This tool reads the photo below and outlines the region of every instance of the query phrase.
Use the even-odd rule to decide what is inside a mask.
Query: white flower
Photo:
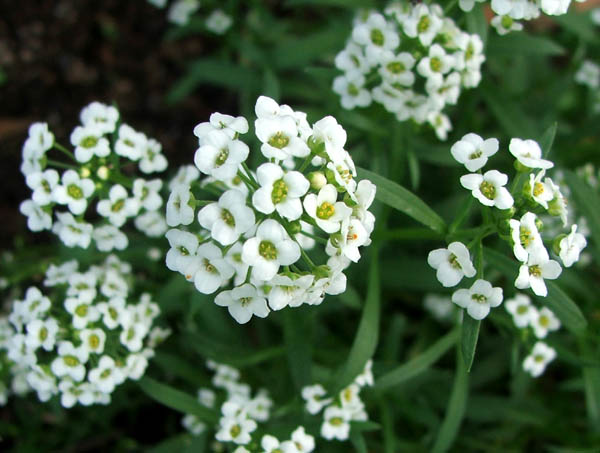
[[[370,386],[374,386],[374,378],[372,372],[372,365],[373,363],[371,358],[366,362],[365,367],[361,373],[356,377],[354,382],[361,387]]]
[[[115,107],[106,105],[99,102],[91,102],[88,106],[84,107],[80,113],[80,121],[85,127],[90,126],[94,126],[104,134],[110,133],[114,132],[119,116],[119,112]]]
[[[31,124],[28,130],[28,137],[24,144],[24,149],[35,150],[40,157],[54,145],[54,137],[53,132],[49,131],[47,123],[36,122]]]
[[[383,15],[375,12],[371,12],[366,20],[362,23],[354,27],[352,34],[352,38],[359,44],[366,46],[366,52],[367,60],[372,63],[376,62],[383,51],[395,49],[400,42],[399,36],[393,24],[387,22]]]
[[[238,286],[242,284],[245,280],[247,275],[249,266],[242,259],[242,251],[243,247],[241,242],[237,242],[230,247],[225,256],[226,260],[235,271],[234,279],[233,282],[234,286]]]
[[[90,353],[100,354],[104,351],[104,347],[106,339],[106,334],[103,330],[98,328],[92,329],[85,329],[80,332],[79,336],[82,342],[81,346],[85,349]]]
[[[234,270],[223,257],[221,249],[212,243],[206,243],[199,246],[196,252],[196,256],[192,262],[191,268],[191,272],[194,276],[194,283],[197,290],[204,294],[212,294],[229,279],[233,276]]]
[[[21,172],[24,176],[28,176],[29,174],[43,171],[42,166],[42,161],[45,156],[45,152],[38,147],[37,143],[35,147],[31,146],[27,146],[27,140],[22,151],[22,163],[20,167]]]
[[[203,422],[199,420],[196,416],[191,414],[187,414],[182,420],[183,427],[187,429],[192,435],[198,436],[203,433],[206,429],[207,425]]]
[[[565,267],[571,267],[575,262],[579,261],[581,251],[588,245],[585,237],[583,234],[577,233],[577,225],[572,225],[570,233],[559,241],[560,252],[559,255]]]
[[[241,235],[250,230],[255,224],[255,215],[253,210],[246,205],[246,197],[242,192],[232,189],[223,193],[220,197],[218,203],[212,203],[201,209],[198,213],[198,220],[201,226],[206,229],[211,231],[211,237],[224,246],[230,245],[237,241]]]
[[[363,47],[351,41],[349,41],[346,46],[345,49],[338,53],[335,58],[335,66],[339,69],[346,72],[357,71],[364,73],[368,72],[370,66],[363,51]]]
[[[556,356],[556,351],[544,343],[537,341],[530,355],[526,357],[523,363],[523,369],[529,373],[533,377],[538,377],[544,372],[546,367]]]
[[[147,174],[151,173],[164,171],[168,167],[168,162],[166,158],[162,153],[162,145],[157,141],[155,139],[149,138],[146,142],[139,161],[139,167],[142,172]]]
[[[59,343],[58,348],[58,356],[51,362],[51,369],[55,376],[58,377],[68,376],[75,381],[79,382],[83,380],[85,376],[85,363],[87,362],[89,355],[87,351],[81,347],[75,348],[72,342],[64,341]]]
[[[511,232],[511,237],[514,244],[513,249],[516,258],[522,262],[527,262],[530,253],[536,253],[547,254],[540,234],[538,231],[536,223],[537,216],[530,212],[528,212],[522,216],[520,220],[512,219],[509,220],[509,225]]]
[[[58,266],[53,264],[50,265],[46,272],[46,278],[43,283],[44,285],[49,287],[64,283],[68,281],[69,276],[77,271],[79,265],[76,260],[72,260],[65,262]]]
[[[495,28],[499,35],[505,35],[512,31],[519,31],[523,30],[523,25],[507,15],[499,16],[501,15],[497,15],[492,18],[490,24]]]
[[[102,393],[112,393],[112,392],[117,384],[123,381],[122,373],[120,369],[117,367],[113,358],[107,355],[103,355],[100,359],[96,368],[90,370],[88,377],[89,382],[95,385]]]
[[[67,212],[68,213],[57,213],[56,216],[58,220],[54,225],[52,231],[57,234],[63,243],[68,247],[78,246],[86,249],[90,244],[93,228],[91,224],[81,221],[77,221],[72,214]]]
[[[517,327],[524,328],[528,326],[536,315],[537,310],[535,308],[531,303],[529,296],[522,294],[518,294],[514,297],[505,301],[505,309],[512,315],[513,321]]]
[[[159,211],[148,211],[138,216],[134,219],[134,224],[136,228],[145,234],[150,237],[159,237],[164,235],[168,228],[165,218]]]
[[[250,434],[258,427],[254,420],[247,418],[245,413],[235,402],[227,401],[222,405],[221,410],[223,415],[219,422],[219,429],[215,435],[216,439],[221,442],[227,442],[231,441],[239,445],[243,445],[249,443],[251,439]]]
[[[77,126],[71,134],[70,139],[72,145],[75,146],[75,157],[78,162],[85,163],[92,159],[94,155],[98,157],[106,157],[111,153],[109,141],[103,136],[103,131],[94,124],[91,124],[87,126]]]
[[[382,76],[383,80],[391,84],[397,83],[404,86],[409,86],[413,85],[415,78],[414,73],[411,71],[415,64],[415,59],[409,52],[401,52],[395,55],[392,51],[388,51],[381,54],[379,63],[380,65],[378,72]]]
[[[285,160],[291,157],[307,157],[310,153],[310,149],[304,140],[298,136],[299,134],[298,126],[294,117],[286,115],[266,118],[258,118],[255,122],[255,130],[257,138],[262,142],[261,151],[265,157],[269,159],[273,158],[279,161]]]
[[[51,229],[52,227],[52,217],[45,209],[34,201],[29,199],[22,202],[19,207],[20,212],[27,217],[27,225],[30,230],[36,232]]]
[[[337,189],[331,184],[327,184],[319,191],[318,196],[312,193],[305,196],[303,203],[307,214],[313,218],[321,229],[330,234],[339,231],[342,221],[351,215],[352,211],[345,203],[337,200]]]
[[[600,87],[600,66],[594,62],[589,60],[585,60],[580,67],[575,75],[575,81],[580,84],[588,86],[589,88],[596,89]]]
[[[27,333],[25,340],[25,343],[29,349],[34,350],[40,347],[47,351],[51,351],[54,347],[59,326],[57,320],[53,318],[49,318],[44,320],[40,319],[34,319],[27,323],[26,327]]]
[[[537,175],[529,174],[529,180],[524,187],[524,191],[528,197],[548,210],[548,202],[554,198],[552,187],[548,182],[549,178],[546,178],[545,182],[540,181],[545,174],[545,170],[541,170]]]
[[[548,294],[544,279],[557,279],[562,270],[558,262],[548,259],[547,253],[530,253],[526,264],[521,265],[518,276],[515,282],[515,286],[519,289],[525,289],[530,287],[536,295],[544,297]]]
[[[429,49],[428,55],[422,58],[417,65],[417,72],[424,77],[428,78],[433,77],[439,77],[444,74],[445,74],[451,70],[454,64],[454,59],[452,55],[447,55],[443,47],[438,44],[433,44]]]
[[[568,220],[567,200],[562,194],[560,187],[556,184],[549,178],[545,178],[545,182],[552,191],[553,197],[548,204],[548,214],[555,216],[559,216],[564,226],[566,227]]]
[[[549,15],[561,15],[566,13],[570,4],[570,0],[541,0],[540,5],[543,12]]]
[[[489,313],[491,307],[496,307],[501,304],[503,297],[503,293],[502,288],[493,287],[487,280],[479,279],[474,282],[470,289],[460,289],[454,292],[452,296],[452,301],[461,307],[466,309],[468,314],[475,319],[480,320],[486,317]]]
[[[283,217],[289,220],[297,220],[302,214],[302,204],[299,198],[305,195],[309,188],[309,182],[300,172],[292,171],[285,173],[279,165],[271,163],[265,163],[257,168],[257,179],[261,187],[253,194],[252,202],[258,211],[266,214],[270,214],[276,210]]]
[[[348,440],[350,429],[350,415],[347,410],[334,406],[329,406],[324,413],[324,419],[321,428],[321,436],[328,440],[336,439],[341,440]]]
[[[132,352],[137,352],[141,350],[143,346],[143,340],[148,332],[148,327],[142,323],[135,322],[133,316],[128,316],[128,323],[124,325],[119,337],[120,343]],[[131,311],[131,306],[127,308]]]
[[[315,441],[313,436],[307,434],[303,426],[299,426],[297,429],[292,432],[291,439],[300,453],[307,453],[312,452],[315,448]]]
[[[366,107],[370,105],[372,101],[372,97],[370,93],[365,87],[366,80],[363,74],[358,71],[351,71],[335,78],[333,82],[333,91],[341,96],[341,105],[346,109],[350,110],[356,107]]]
[[[252,276],[260,280],[271,280],[279,270],[280,265],[290,265],[296,262],[300,257],[300,249],[297,243],[289,238],[285,230],[279,223],[272,219],[267,219],[258,226],[255,236],[249,239],[244,243],[242,253],[242,260],[247,264],[252,267]]]
[[[190,186],[192,182],[198,180],[200,176],[200,173],[196,167],[192,165],[187,165],[179,168],[178,172],[172,179],[169,183],[169,190],[174,190],[177,186],[181,185],[185,185]]]
[[[179,272],[185,275],[189,275],[188,281],[193,277],[189,271],[193,264],[199,245],[198,237],[191,233],[175,229],[171,229],[166,233],[166,237],[171,247],[166,256],[166,265],[170,270]]]
[[[198,137],[200,146],[204,144],[205,137],[213,130],[222,130],[232,140],[237,138],[240,134],[244,134],[248,132],[249,128],[248,122],[243,116],[235,117],[216,112],[211,114],[209,121],[198,124],[194,129],[193,133]]]
[[[87,383],[83,383],[79,384],[74,382],[69,379],[62,379],[58,385],[61,395],[61,405],[66,408],[73,407],[78,402],[84,406],[88,406],[94,403],[95,399],[93,386]]]
[[[448,132],[452,130],[452,126],[448,117],[448,116],[440,112],[431,111],[427,116],[427,120],[429,124],[433,127],[437,137],[441,140],[446,140]]]
[[[600,8],[594,8],[591,12],[590,16],[592,21],[595,25],[600,25]]]
[[[107,217],[110,223],[117,227],[122,226],[128,218],[136,215],[140,208],[138,199],[133,198],[129,198],[127,190],[119,184],[115,184],[109,191],[109,198],[100,200],[97,205],[97,211],[102,217]]]
[[[191,198],[190,186],[181,184],[173,188],[168,200],[166,210],[166,221],[169,226],[188,225],[192,223],[194,219],[194,208],[192,205],[193,200]]]
[[[31,173],[26,176],[26,182],[33,192],[31,197],[34,202],[41,206],[47,205],[54,201],[52,194],[55,187],[58,186],[59,176],[55,169],[48,169],[43,172],[39,172]]]
[[[98,310],[102,316],[102,321],[107,328],[113,329],[121,325],[125,325],[129,324],[130,314],[126,307],[126,300],[122,297],[113,297],[107,302],[102,302],[97,305]]]
[[[132,192],[140,207],[150,211],[158,210],[162,206],[163,200],[159,193],[162,187],[162,182],[160,179],[146,180],[138,177],[134,182]]]
[[[93,231],[92,235],[97,247],[99,251],[107,252],[115,249],[118,250],[123,250],[128,247],[129,242],[127,236],[114,225],[103,225],[105,226],[98,227]]]
[[[369,234],[360,220],[354,218],[348,217],[341,222],[340,235],[339,239],[332,237],[329,242],[329,244],[333,244],[334,247],[339,249],[342,254],[353,262],[358,262],[361,256],[358,248],[366,244],[369,239]]]
[[[241,163],[245,161],[249,153],[249,149],[247,145],[239,140],[231,139],[229,135],[222,130],[212,130],[203,139],[203,144],[197,150],[194,157],[194,162],[196,166],[201,172],[214,177],[219,180],[224,180],[233,178],[237,173]]]
[[[455,38],[456,46],[461,50],[453,55],[456,57],[455,65],[457,69],[471,74],[471,78],[475,74],[479,74],[476,77],[480,78],[480,68],[485,59],[483,52],[483,43],[478,34],[461,33]],[[465,85],[474,86],[479,83],[473,84],[475,85],[465,83]]]
[[[273,402],[265,389],[261,389],[253,399],[249,401],[245,404],[245,408],[249,417],[255,420],[264,422],[269,419],[270,411],[271,406],[272,408]]]
[[[139,160],[146,152],[147,138],[143,133],[136,131],[127,124],[122,124],[119,128],[118,135],[118,139],[115,144],[115,153],[121,156],[129,159],[135,161]]]
[[[68,205],[70,211],[76,215],[82,214],[87,209],[87,199],[91,196],[95,189],[93,181],[87,178],[81,179],[75,170],[67,170],[62,176],[62,185],[57,185],[53,191],[53,197],[57,203]]]
[[[167,16],[169,21],[178,25],[183,25],[187,24],[191,16],[199,9],[201,4],[199,0],[175,0],[171,5],[168,12]]]
[[[437,270],[436,277],[444,287],[452,287],[457,285],[462,279],[465,276],[470,278],[475,276],[476,272],[472,264],[467,246],[459,242],[454,242],[449,245],[447,249],[442,248],[434,250],[429,253],[427,261],[430,266]]]
[[[414,8],[410,17],[403,21],[402,25],[405,33],[412,38],[418,38],[423,46],[430,46],[435,37],[442,27],[443,23],[441,19],[436,14],[432,14],[427,5],[421,3]]]
[[[125,380],[125,377],[135,380],[139,380],[143,375],[148,365],[148,360],[144,354],[148,352],[148,351],[154,354],[154,351],[146,349],[139,353],[135,353],[131,354],[127,357],[125,370],[123,374],[121,379]]]
[[[205,24],[207,29],[215,33],[220,35],[225,33],[231,26],[233,22],[232,17],[224,13],[221,9],[217,9],[212,11],[210,15],[206,18]]]
[[[77,329],[83,329],[90,323],[96,321],[100,318],[100,314],[96,306],[87,301],[83,301],[78,298],[69,297],[65,299],[64,304],[65,308],[72,316],[72,320],[73,326]]]
[[[455,307],[451,302],[451,298],[445,295],[427,294],[424,298],[424,307],[428,312],[432,314],[435,319],[439,321],[447,321],[452,319],[452,314],[455,308]]]
[[[283,274],[279,274],[269,281],[269,285],[271,289],[268,295],[269,306],[274,310],[279,310],[287,306],[296,307],[300,306],[304,301],[304,297],[306,292],[311,286],[314,280],[314,276],[312,274],[300,276],[296,274],[287,275]]]
[[[461,185],[465,188],[472,191],[473,196],[486,206],[494,206],[500,209],[507,209],[513,207],[514,201],[509,191],[504,187],[508,181],[508,176],[495,170],[490,170],[482,175],[473,173],[461,176],[460,181]]]
[[[473,133],[469,133],[462,137],[462,139],[454,144],[451,148],[451,154],[457,161],[465,166],[470,172],[474,172],[482,168],[487,162],[488,158],[496,153],[499,147],[499,143],[496,138],[492,138],[484,140],[478,135]]]
[[[558,319],[551,310],[544,306],[541,310],[535,312],[535,314],[532,318],[530,324],[534,331],[536,337],[541,339],[546,337],[549,331],[554,331],[559,329],[561,325],[560,321]]]
[[[542,151],[537,142],[529,139],[528,140],[524,140],[517,138],[512,138],[509,147],[510,153],[524,166],[530,168],[536,168],[547,169],[551,168],[555,165],[550,161],[542,159]]]
[[[324,407],[330,404],[334,400],[331,398],[325,398],[326,394],[327,394],[323,386],[319,384],[314,385],[305,387],[301,390],[302,397],[306,402],[306,409],[310,414],[314,415],[321,411]]]

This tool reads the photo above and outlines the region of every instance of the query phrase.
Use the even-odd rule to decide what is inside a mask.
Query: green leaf
[[[538,135],[535,127],[530,118],[524,112],[521,108],[505,96],[500,94],[496,86],[488,84],[482,84],[480,90],[485,102],[504,130],[509,135],[515,137],[534,137]]]
[[[463,312],[463,321],[461,331],[461,348],[462,356],[465,362],[466,370],[468,372],[470,371],[474,358],[481,322],[480,320],[476,320],[467,314],[465,309]]]
[[[572,11],[567,14],[553,17],[553,20],[569,31],[576,35],[585,42],[596,44],[600,41],[593,22],[590,17],[589,13],[578,14]]]
[[[158,402],[166,406],[185,414],[193,414],[202,421],[211,424],[215,424],[218,419],[218,415],[215,411],[200,404],[197,399],[190,395],[146,376],[141,379],[138,383],[143,392]]]
[[[467,26],[467,30],[471,33],[475,33],[479,35],[485,47],[487,41],[488,35],[488,23],[481,5],[475,4],[474,8],[470,12],[466,14]]]
[[[188,361],[183,359],[179,356],[170,354],[162,351],[158,351],[151,361],[156,364],[166,372],[171,373],[182,378],[195,385],[199,386],[204,382],[198,370],[199,369]]]
[[[398,184],[370,171],[361,168],[357,168],[359,179],[368,179],[377,186],[376,199],[389,206],[405,214],[437,232],[444,233],[446,229],[446,225],[443,219],[424,202],[414,194]]]
[[[590,424],[592,430],[596,432],[600,431],[600,367],[596,366],[593,367],[587,366],[583,368],[583,375],[585,394],[586,406]]]
[[[557,122],[555,122],[548,127],[539,140],[539,143],[543,153],[543,157],[547,159],[555,139],[557,128]]]
[[[352,444],[354,448],[357,453],[368,453],[367,445],[361,431],[351,430],[350,435],[350,439]]]
[[[311,345],[307,333],[310,327],[308,320],[307,313],[302,309],[297,310],[284,310],[284,339],[286,347],[288,362],[294,383],[299,390],[306,386],[311,384]]]
[[[378,252],[377,245],[371,249],[370,266],[368,280],[368,291],[362,315],[356,335],[346,361],[334,376],[329,386],[329,394],[336,395],[340,391],[351,383],[363,371],[367,361],[372,358],[377,345],[379,334],[380,306],[380,282]]]
[[[538,301],[552,310],[565,326],[569,330],[573,333],[578,335],[583,333],[587,326],[587,322],[580,309],[570,297],[561,290],[557,284],[551,281],[545,281],[548,291],[547,297],[534,296]],[[517,277],[519,270],[520,264],[500,253],[492,249],[486,248],[484,254],[487,261],[492,267],[506,276],[511,281]]]
[[[382,391],[398,385],[420,374],[428,369],[448,351],[452,346],[456,344],[459,334],[458,330],[454,329],[444,336],[422,353],[400,366],[380,377],[375,382],[375,389]]]
[[[321,59],[328,54],[332,53],[336,53],[343,47],[349,32],[342,23],[331,23],[325,29],[307,35],[290,37],[291,38],[281,40],[274,49],[272,55],[272,61],[275,66],[281,69],[298,68],[302,69],[314,61]]]
[[[504,36],[493,34],[489,38],[486,50],[486,56],[491,56],[506,55],[511,56],[518,55],[555,56],[565,54],[565,49],[548,38],[530,35],[523,32],[512,32]]]
[[[461,357],[461,353],[458,352],[456,362],[456,370],[452,389],[445,416],[432,449],[432,453],[439,453],[446,452],[452,445],[457,435],[464,416],[468,395],[468,375],[465,364],[465,359]]]
[[[570,189],[576,205],[588,222],[595,247],[600,253],[600,208],[600,197],[597,192],[588,185],[579,177],[571,171],[565,171],[565,179]]]

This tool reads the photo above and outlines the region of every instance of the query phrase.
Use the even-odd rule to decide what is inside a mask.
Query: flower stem
[[[300,248],[301,255],[304,260],[308,264],[311,269],[314,269],[316,266],[304,250],[305,249]]]
[[[307,232],[301,230],[300,233],[301,234],[310,238],[311,238],[319,243],[325,245],[327,244],[327,240],[323,238]]]
[[[237,175],[239,176],[249,189],[250,191],[254,191],[260,187],[241,172],[243,171],[238,171]]]
[[[60,168],[77,170],[79,168],[73,165],[67,164],[57,161],[49,159],[47,159],[47,163],[50,165]]]
[[[60,151],[74,161],[77,161],[73,153],[70,151],[68,149],[57,142],[54,142],[53,147],[58,150]]]

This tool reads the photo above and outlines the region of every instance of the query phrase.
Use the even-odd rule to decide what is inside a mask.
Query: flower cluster
[[[198,400],[203,406],[213,409],[220,405],[220,418],[217,426],[213,427],[216,431],[215,438],[219,443],[229,443],[240,446],[234,451],[240,453],[249,451],[243,446],[251,443],[258,444],[258,438],[253,439],[252,434],[257,430],[258,424],[267,422],[270,417],[270,412],[273,402],[269,397],[267,391],[263,389],[258,391],[254,397],[251,396],[251,389],[249,385],[241,381],[239,370],[228,365],[208,361],[207,365],[214,373],[211,383],[222,395],[209,388],[202,388],[198,390]],[[298,426],[291,434],[291,439],[280,442],[275,436],[266,433],[262,436],[260,444],[263,452],[272,453],[278,452],[291,453],[308,453],[315,449],[314,437],[306,433],[303,426]],[[188,413],[181,422],[185,428],[194,435],[198,435],[210,428],[195,416]]]
[[[194,157],[195,166],[208,177],[200,183],[188,169],[188,177],[175,178],[167,205],[167,224],[173,228],[166,235],[171,247],[166,258],[167,267],[184,275],[202,294],[218,293],[214,300],[216,304],[227,308],[237,322],[246,324],[253,316],[266,317],[270,311],[304,304],[321,304],[326,294],[340,294],[346,287],[345,268],[360,259],[360,247],[369,244],[375,218],[368,210],[374,199],[376,187],[366,179],[357,183],[353,160],[345,149],[346,133],[333,117],[325,117],[310,127],[303,112],[297,112],[262,95],[256,102],[255,132],[267,162],[260,165],[254,174],[246,164],[250,149],[239,137],[249,130],[246,118],[213,113],[209,122],[198,124],[194,131],[200,145]],[[307,252],[317,244],[322,245],[329,258],[325,264],[316,265]],[[201,192],[219,200],[199,200]]]
[[[576,83],[586,86],[591,92],[591,96],[588,97],[593,101],[592,107],[592,111],[596,113],[600,112],[600,65],[590,60],[585,60],[576,72],[574,79]]]
[[[328,395],[324,387],[320,383],[302,388],[302,396],[305,401],[305,408],[312,416],[324,410],[320,433],[322,437],[328,440],[336,439],[343,441],[349,438],[351,428],[350,421],[367,421],[368,416],[365,410],[364,404],[360,398],[360,392],[363,387],[373,385],[374,381],[371,369],[373,361],[369,360],[361,374],[357,376],[352,384],[340,391],[336,397]]]
[[[32,193],[31,199],[25,200],[20,206],[21,212],[28,217],[28,228],[33,231],[52,230],[66,246],[87,248],[93,240],[100,251],[124,250],[130,241],[120,228],[130,219],[135,218],[134,223],[137,229],[152,237],[162,236],[166,230],[165,218],[159,211],[163,203],[160,193],[162,183],[161,179],[130,178],[127,174],[133,162],[144,175],[164,171],[168,162],[161,151],[161,145],[155,140],[119,121],[118,109],[94,101],[82,110],[80,116],[81,124],[75,127],[70,136],[73,152],[56,142],[53,134],[46,123],[33,123],[29,129],[29,135],[23,147],[23,159],[21,170]],[[48,153],[53,149],[67,155],[70,161],[66,163],[50,159]],[[85,220],[86,214],[90,217],[98,213],[102,220],[94,225]],[[90,205],[96,200],[95,214],[91,213]]]
[[[491,23],[499,34],[503,35],[515,30],[518,31],[523,29],[522,24],[515,21],[524,20],[531,20],[539,17],[542,12],[548,15],[561,15],[566,14],[572,0],[491,0],[491,9],[497,15],[491,19]],[[459,0],[459,6],[463,11],[468,12],[472,10],[476,2],[483,2],[486,0]],[[582,2],[586,0],[576,0]]]
[[[147,293],[133,299],[129,296],[132,278],[130,265],[111,255],[99,266],[92,266],[85,271],[78,271],[78,261],[67,261],[60,265],[50,265],[45,276],[44,285],[48,288],[46,295],[36,287],[27,288],[24,299],[14,301],[10,315],[0,322],[0,348],[5,350],[6,356],[12,365],[13,389],[19,394],[33,389],[41,401],[46,401],[58,394],[63,407],[71,407],[78,403],[86,406],[97,403],[108,404],[115,388],[127,379],[139,379],[144,373],[156,345],[170,334],[170,330],[152,326],[160,310]]]
[[[506,188],[508,176],[494,169],[481,172],[488,159],[499,150],[499,142],[494,137],[486,140],[471,132],[452,146],[451,151],[454,158],[472,172],[460,178],[460,182],[484,207],[484,218],[490,219],[478,229],[478,235],[472,244],[493,233],[497,233],[511,245],[515,257],[521,265],[515,283],[517,289],[531,289],[538,296],[544,297],[548,294],[545,279],[556,279],[562,271],[560,264],[551,258],[540,233],[543,227],[541,215],[550,215],[562,219],[563,227],[567,226],[567,202],[558,185],[545,175],[547,170],[555,166],[552,162],[542,158],[542,150],[536,141],[513,138],[509,145],[509,151],[516,159],[514,164],[518,172],[510,191]],[[471,261],[468,248],[462,242],[453,242],[445,249],[438,249],[429,253],[428,262],[437,272],[437,277],[444,287],[455,287],[463,277],[475,277],[476,271]],[[488,315],[490,307],[498,306],[502,300],[502,290],[491,286],[488,282],[480,279],[468,290],[458,290],[452,297],[453,302],[466,309],[469,314],[478,320]],[[568,234],[560,234],[551,239],[553,251],[559,256],[564,266],[569,267],[579,260],[580,253],[586,245],[586,238],[577,231],[577,225],[572,225]]]
[[[177,25],[182,26],[186,25],[194,14],[200,9],[201,4],[200,0],[174,0],[170,6],[167,15],[169,21]],[[210,15],[205,20],[204,24],[207,30],[220,35],[225,33],[231,26],[233,22],[232,18],[220,9],[212,10]],[[149,3],[159,8],[164,8],[167,4],[167,0],[148,0]]]
[[[341,105],[347,109],[369,106],[374,101],[380,103],[400,121],[411,119],[420,124],[427,122],[432,126],[440,139],[445,140],[452,127],[449,119],[443,112],[445,105],[456,105],[462,87],[475,88],[481,80],[480,68],[485,59],[482,52],[483,44],[478,35],[466,33],[459,29],[451,19],[444,16],[440,6],[420,3],[415,6],[407,2],[390,5],[384,13],[371,12],[356,19],[352,35],[344,49],[336,56],[335,65],[345,73],[334,80],[333,90],[341,96]]]
[[[524,294],[518,294],[513,298],[507,300],[505,304],[506,309],[512,316],[513,321],[516,327],[520,329],[525,329],[533,331],[534,336],[539,340],[545,339],[549,332],[558,330],[561,325],[558,319],[551,310],[546,307],[539,309],[532,303],[530,298]],[[523,363],[523,368],[534,377],[540,376],[544,371],[548,363],[552,361],[556,355],[555,350],[542,341],[537,341],[531,349],[531,353],[526,357]]]

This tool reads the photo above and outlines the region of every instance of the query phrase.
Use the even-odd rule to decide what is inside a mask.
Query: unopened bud
[[[99,178],[102,180],[107,180],[109,177],[110,171],[107,166],[102,166],[98,168],[97,173],[98,178]]]
[[[327,179],[323,173],[324,172],[318,171],[316,172],[311,172],[308,176],[309,181],[310,183],[310,187],[315,190],[319,190],[324,186],[327,184]]]
[[[553,240],[552,244],[552,248],[556,255],[560,255],[561,247],[560,248],[560,243],[563,239],[567,237],[567,235],[565,234],[560,234]]]
[[[300,233],[300,232],[302,229],[302,227],[299,221],[294,221],[289,223],[289,232],[294,235]]]
[[[91,175],[91,171],[86,167],[82,167],[80,170],[80,176],[83,178],[87,178]]]

